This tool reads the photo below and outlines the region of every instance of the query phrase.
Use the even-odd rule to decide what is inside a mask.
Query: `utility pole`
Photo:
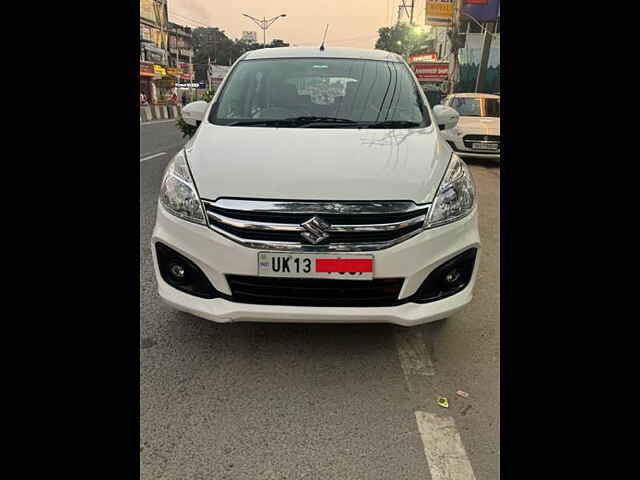
[[[165,13],[167,10],[167,0],[161,0],[161,10],[160,14],[161,20],[161,37],[164,48],[164,63],[168,68],[169,64],[169,44],[168,46],[169,40],[168,27],[166,24],[166,18]],[[167,32],[167,36],[165,39],[165,30]]]
[[[397,24],[401,23],[400,22],[402,12],[403,9],[410,20],[410,24],[413,24],[414,4],[414,0],[411,0],[411,4],[410,5],[406,5],[405,0],[402,0],[401,6],[400,4],[398,8],[398,13]],[[407,9],[410,8],[410,11]]]
[[[475,92],[479,92],[483,89],[485,80],[487,67],[490,54],[491,43],[493,35],[492,35],[494,28],[494,23],[486,23],[485,27],[481,57],[475,88]]]
[[[263,31],[263,48],[266,48],[266,30],[277,20],[282,17],[286,17],[286,14],[282,14],[267,20],[264,16],[262,20],[261,20],[246,14],[241,14],[250,19],[260,27]]]
[[[450,80],[449,93],[454,93],[455,85],[458,80],[459,73],[458,54],[458,35],[460,31],[460,26],[461,8],[462,0],[454,0],[452,25],[451,44],[450,76]]]

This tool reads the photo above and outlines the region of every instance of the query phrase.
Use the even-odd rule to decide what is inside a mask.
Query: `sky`
[[[226,35],[233,39],[241,37],[243,31],[256,31],[258,43],[262,43],[262,30],[249,19],[241,15],[244,13],[260,19],[273,17],[285,13],[287,17],[278,19],[267,31],[267,43],[276,38],[296,46],[311,46],[320,45],[325,27],[329,24],[326,45],[365,48],[373,48],[378,37],[377,29],[394,24],[397,20],[399,0],[168,0],[169,20],[175,23],[195,27],[217,27],[225,31]],[[424,19],[424,8],[425,0],[415,0],[414,20]]]

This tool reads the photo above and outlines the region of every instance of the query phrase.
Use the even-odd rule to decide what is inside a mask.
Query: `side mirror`
[[[198,126],[199,123],[203,121],[205,113],[208,107],[208,103],[204,101],[198,101],[187,104],[182,110],[182,116],[186,123],[193,126]]]
[[[441,105],[437,105],[432,110],[437,123],[440,130],[445,130],[450,129],[456,126],[458,122],[459,118],[459,113],[454,109],[450,107]]]

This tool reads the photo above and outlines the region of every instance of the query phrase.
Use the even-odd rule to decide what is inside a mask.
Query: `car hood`
[[[377,129],[233,127],[203,123],[185,147],[189,164],[201,198],[212,200],[225,197],[304,200],[411,200],[417,203],[431,203],[452,154],[432,126],[422,129],[385,130]]]
[[[490,117],[482,117],[460,116],[457,126],[459,130],[467,134],[496,135],[500,136],[500,118]]]

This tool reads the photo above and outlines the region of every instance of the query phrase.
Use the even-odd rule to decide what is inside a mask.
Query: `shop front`
[[[175,77],[169,76],[171,75],[167,75],[159,79],[153,81],[156,93],[155,102],[156,104],[165,105],[169,102],[175,88]]]
[[[153,98],[153,86],[152,84],[153,80],[156,76],[156,74],[153,67],[153,63],[141,61],[140,64],[140,93],[144,94],[144,95],[147,100],[147,102],[151,102]]]

